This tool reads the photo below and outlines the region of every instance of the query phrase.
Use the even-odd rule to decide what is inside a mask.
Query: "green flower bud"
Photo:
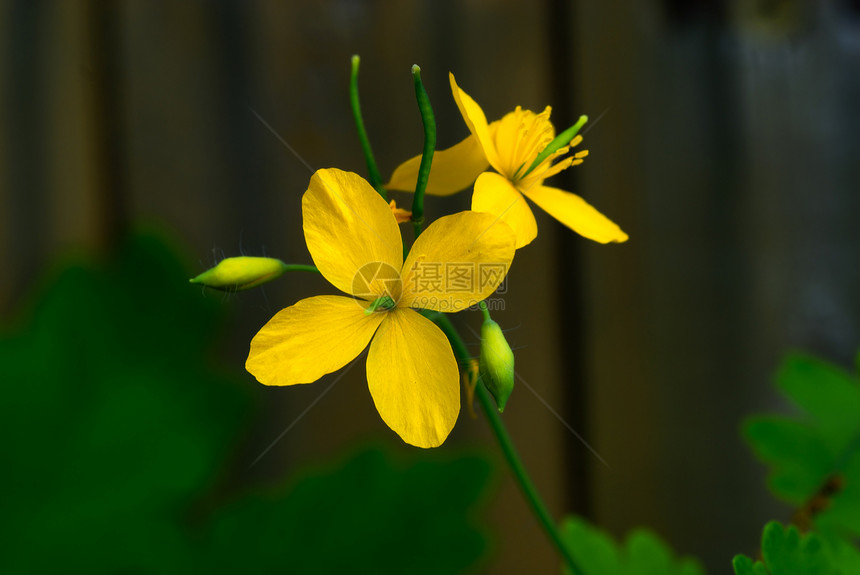
[[[499,412],[503,412],[506,403],[514,388],[514,355],[499,325],[491,319],[486,319],[481,328],[480,375],[485,386],[495,398]]]
[[[252,288],[275,279],[290,268],[279,259],[262,257],[243,257],[225,258],[214,267],[189,280],[192,283],[225,291],[240,291]]]

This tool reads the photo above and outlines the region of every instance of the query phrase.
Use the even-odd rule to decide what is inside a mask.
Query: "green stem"
[[[387,194],[372,151],[369,139],[366,132],[361,112],[359,99],[358,86],[358,75],[360,59],[358,55],[353,55],[351,62],[351,72],[349,92],[352,111],[356,125],[361,146],[366,160],[370,184],[376,189],[383,199],[388,200]]]
[[[475,385],[475,393],[494,433],[510,468],[532,510],[569,569],[572,575],[584,575],[583,571],[578,565],[563,542],[554,520],[543,502],[528,473],[509,435],[489,393],[483,385]],[[436,324],[448,338],[458,362],[464,366],[469,364],[471,357],[465,344],[456,329],[446,315],[438,312],[425,311],[421,313]]]
[[[311,272],[316,273],[320,273],[319,269],[315,265],[297,264],[284,264],[282,269],[286,272],[297,271]]]
[[[479,302],[479,307],[482,312],[485,321],[491,321],[492,319],[485,301],[483,301],[483,300]]]
[[[424,196],[429,176],[436,143],[436,128],[435,119],[429,99],[420,77],[420,68],[417,64],[412,66],[412,74],[416,97],[424,129],[424,144],[413,201],[411,221],[414,229],[414,234],[416,238],[421,234],[424,219]]]

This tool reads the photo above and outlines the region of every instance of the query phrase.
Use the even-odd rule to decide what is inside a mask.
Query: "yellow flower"
[[[375,405],[384,422],[406,442],[423,448],[441,445],[456,422],[460,406],[458,365],[443,331],[411,307],[448,312],[464,309],[491,295],[505,275],[472,276],[470,285],[459,273],[457,282],[429,281],[431,273],[454,267],[477,274],[480,268],[507,270],[515,253],[513,231],[488,213],[464,212],[438,219],[416,239],[404,264],[400,231],[390,207],[364,179],[352,173],[326,168],[315,173],[302,200],[304,236],[310,253],[321,274],[339,290],[356,297],[320,296],[304,299],[276,314],[253,338],[246,369],[265,385],[288,385],[309,383],[348,364],[370,344],[366,367],[367,381]]]
[[[545,179],[581,162],[588,152],[583,151],[553,164],[555,160],[568,153],[569,147],[560,148],[529,173],[525,174],[535,159],[555,137],[555,130],[549,119],[550,106],[539,114],[518,108],[489,125],[481,107],[456,84],[454,76],[450,74],[450,84],[459,109],[471,133],[465,140],[447,150],[437,151],[434,156],[426,194],[449,195],[466,188],[474,182],[471,210],[494,214],[510,225],[515,232],[517,249],[530,243],[537,235],[537,224],[524,195],[563,224],[585,237],[601,243],[626,241],[628,237],[620,228],[577,195],[542,184]],[[421,156],[411,159],[397,167],[386,187],[393,190],[414,191]],[[576,136],[569,146],[574,146],[581,142],[581,136]],[[484,171],[491,165],[498,173]]]

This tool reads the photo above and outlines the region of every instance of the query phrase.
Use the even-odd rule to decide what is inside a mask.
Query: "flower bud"
[[[486,319],[483,324],[481,331],[480,372],[481,380],[495,398],[499,411],[503,412],[506,403],[514,387],[514,358],[513,353],[499,325],[491,319]]]
[[[242,257],[225,258],[214,267],[189,280],[192,283],[225,291],[240,291],[252,288],[277,278],[287,270],[287,265],[275,258],[257,257]]]

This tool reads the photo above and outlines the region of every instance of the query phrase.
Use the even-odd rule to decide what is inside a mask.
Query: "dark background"
[[[301,232],[300,198],[311,174],[253,115],[255,109],[310,165],[366,172],[347,103],[349,57],[361,54],[361,95],[366,125],[384,178],[399,162],[420,151],[422,134],[408,70],[417,62],[437,114],[440,149],[468,134],[447,87],[449,69],[493,121],[517,105],[537,111],[550,103],[556,126],[569,126],[580,113],[589,114],[587,161],[551,182],[582,195],[631,235],[624,245],[600,246],[579,238],[536,209],[540,237],[517,255],[503,312],[495,313],[516,350],[520,381],[503,416],[553,514],[582,513],[619,537],[638,524],[652,527],[682,553],[700,555],[713,573],[725,572],[734,552],[754,553],[763,521],[788,518],[791,511],[772,502],[763,484],[764,471],[738,437],[738,423],[750,412],[782,406],[770,385],[771,375],[786,349],[806,349],[847,367],[860,344],[859,226],[860,3],[846,1],[590,2],[488,0],[403,2],[141,1],[120,2],[0,0],[0,318],[12,317],[45,267],[68,250],[107,253],[133,222],[154,222],[180,239],[199,272],[226,255],[271,255],[293,263],[310,263]],[[338,377],[334,374],[311,386],[262,390],[267,415],[256,420],[235,466],[249,483],[277,477],[306,462],[326,459],[369,437],[399,444],[374,411],[360,365],[337,382],[255,466],[247,467]],[[492,573],[554,572],[558,560],[502,467],[487,518],[495,533],[497,559]],[[242,366],[251,336],[280,308],[332,288],[319,278],[292,275],[262,290],[230,297],[200,292],[200,298],[220,298],[233,312],[225,361]],[[496,453],[484,421],[470,419],[465,408],[446,449],[479,446]],[[467,193],[444,202],[427,202],[428,219],[468,205]],[[593,455],[564,422],[589,442],[608,465]]]

